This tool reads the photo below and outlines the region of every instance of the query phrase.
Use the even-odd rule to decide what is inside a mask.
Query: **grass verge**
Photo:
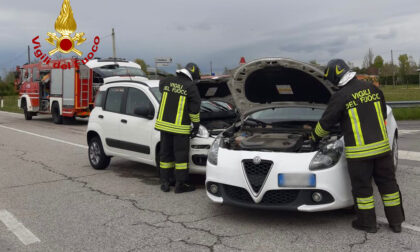
[[[17,113],[23,113],[23,110],[19,109],[17,104],[18,96],[5,96],[4,98],[3,96],[3,101],[4,105],[2,109],[0,106],[0,111],[5,111]],[[1,100],[1,96],[0,98]]]
[[[420,101],[420,88],[416,85],[403,86],[395,86],[397,87],[389,86],[381,86],[382,91],[383,91],[387,101],[415,100]],[[396,120],[420,120],[420,108],[394,108],[393,111]],[[3,96],[4,103],[4,107],[0,109],[0,111],[5,111],[19,113],[23,113],[23,110],[19,109],[17,105],[18,96]]]
[[[393,86],[387,85],[389,86],[379,86],[383,92],[385,96],[386,101],[420,101],[420,90],[419,85],[403,85]],[[393,113],[396,120],[420,120],[420,108],[394,108]]]
[[[420,120],[420,108],[393,108],[393,113],[396,120]]]
[[[402,85],[398,86],[380,86],[380,87],[383,92],[385,96],[386,101],[419,101],[420,99],[420,89],[419,85]]]

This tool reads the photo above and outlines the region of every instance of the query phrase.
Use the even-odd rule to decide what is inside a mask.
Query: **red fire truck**
[[[71,58],[67,59],[51,60],[47,65],[43,62],[25,65],[22,67],[17,67],[15,87],[19,92],[18,106],[24,110],[25,119],[30,120],[38,114],[52,114],[54,123],[59,124],[63,123],[63,118],[88,117],[93,106],[95,90],[93,90],[93,74],[91,69],[81,63],[80,59]]]

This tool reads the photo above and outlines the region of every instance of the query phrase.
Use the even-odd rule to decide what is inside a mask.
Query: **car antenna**
[[[127,69],[127,73],[131,81],[133,80],[128,68]]]

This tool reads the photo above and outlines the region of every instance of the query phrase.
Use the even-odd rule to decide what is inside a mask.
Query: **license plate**
[[[296,174],[290,173],[286,173],[288,174],[278,174],[278,186],[281,187],[315,187],[316,185],[316,175],[314,174],[300,174],[294,173]]]

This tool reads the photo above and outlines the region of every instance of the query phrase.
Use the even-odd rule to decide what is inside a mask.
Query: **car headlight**
[[[208,159],[207,159],[209,163],[213,165],[217,165],[218,161],[218,153],[220,145],[221,137],[220,135],[219,137],[217,137],[211,146],[209,151],[208,154]]]
[[[199,128],[197,135],[197,137],[206,138],[210,137],[209,136],[209,132],[208,131],[204,126],[200,125]]]
[[[321,148],[316,154],[312,160],[309,167],[310,170],[318,170],[330,168],[337,164],[338,160],[339,161],[344,149],[344,145],[342,141],[338,140],[337,141],[330,143],[327,144],[321,147]]]

